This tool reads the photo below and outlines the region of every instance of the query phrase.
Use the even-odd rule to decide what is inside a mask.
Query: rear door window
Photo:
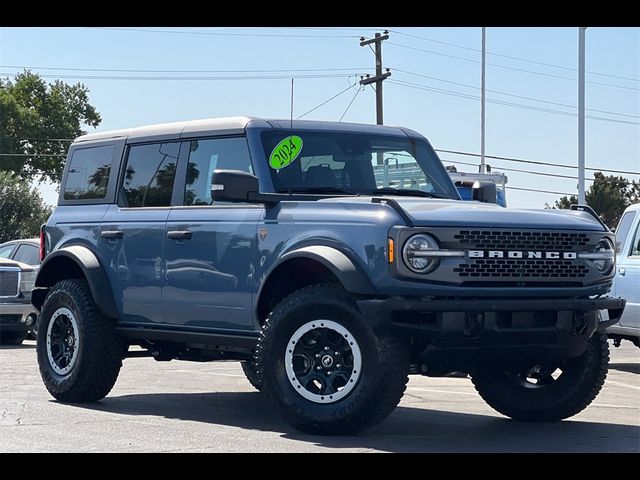
[[[132,146],[129,150],[120,196],[120,205],[127,207],[159,207],[170,206],[179,150],[179,142],[169,142]]]

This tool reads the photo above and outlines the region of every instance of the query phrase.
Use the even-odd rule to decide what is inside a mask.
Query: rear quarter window
[[[111,175],[111,169],[115,148],[112,144],[105,146],[101,146],[78,149],[73,152],[67,174],[64,187],[64,200],[104,199],[107,193],[107,189]]]

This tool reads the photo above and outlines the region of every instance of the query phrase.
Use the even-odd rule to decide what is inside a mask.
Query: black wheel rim
[[[48,357],[50,365],[55,372],[60,375],[67,375],[71,370],[75,364],[77,358],[78,344],[78,328],[76,319],[73,313],[67,308],[63,307],[56,310],[51,317],[47,330],[46,344]]]
[[[315,403],[333,403],[345,397],[352,391],[361,375],[362,357],[358,343],[349,330],[334,321],[324,320],[317,320],[305,324],[294,333],[288,343],[285,355],[285,365],[290,383],[301,396]]]

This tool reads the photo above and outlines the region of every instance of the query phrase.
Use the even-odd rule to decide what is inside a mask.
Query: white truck
[[[506,190],[506,186],[508,179],[505,174],[498,172],[491,172],[489,165],[489,169],[488,173],[459,172],[453,167],[447,167],[447,170],[458,192],[463,200],[474,200],[478,198],[474,193],[474,189],[477,189],[479,185],[484,185],[491,184],[495,185],[495,202],[492,198],[489,201],[503,207],[507,207]]]
[[[612,289],[612,295],[625,298],[627,302],[624,312],[619,322],[607,329],[608,337],[614,340],[614,346],[619,346],[622,340],[629,340],[640,348],[640,203],[628,207],[623,214],[616,230],[616,266],[617,270]],[[606,311],[602,314],[606,315]]]

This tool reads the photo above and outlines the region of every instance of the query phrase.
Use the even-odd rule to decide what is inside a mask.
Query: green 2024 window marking
[[[301,137],[293,135],[282,139],[274,148],[269,157],[269,164],[271,168],[278,170],[285,167],[290,164],[300,155],[303,145],[303,141]]]

